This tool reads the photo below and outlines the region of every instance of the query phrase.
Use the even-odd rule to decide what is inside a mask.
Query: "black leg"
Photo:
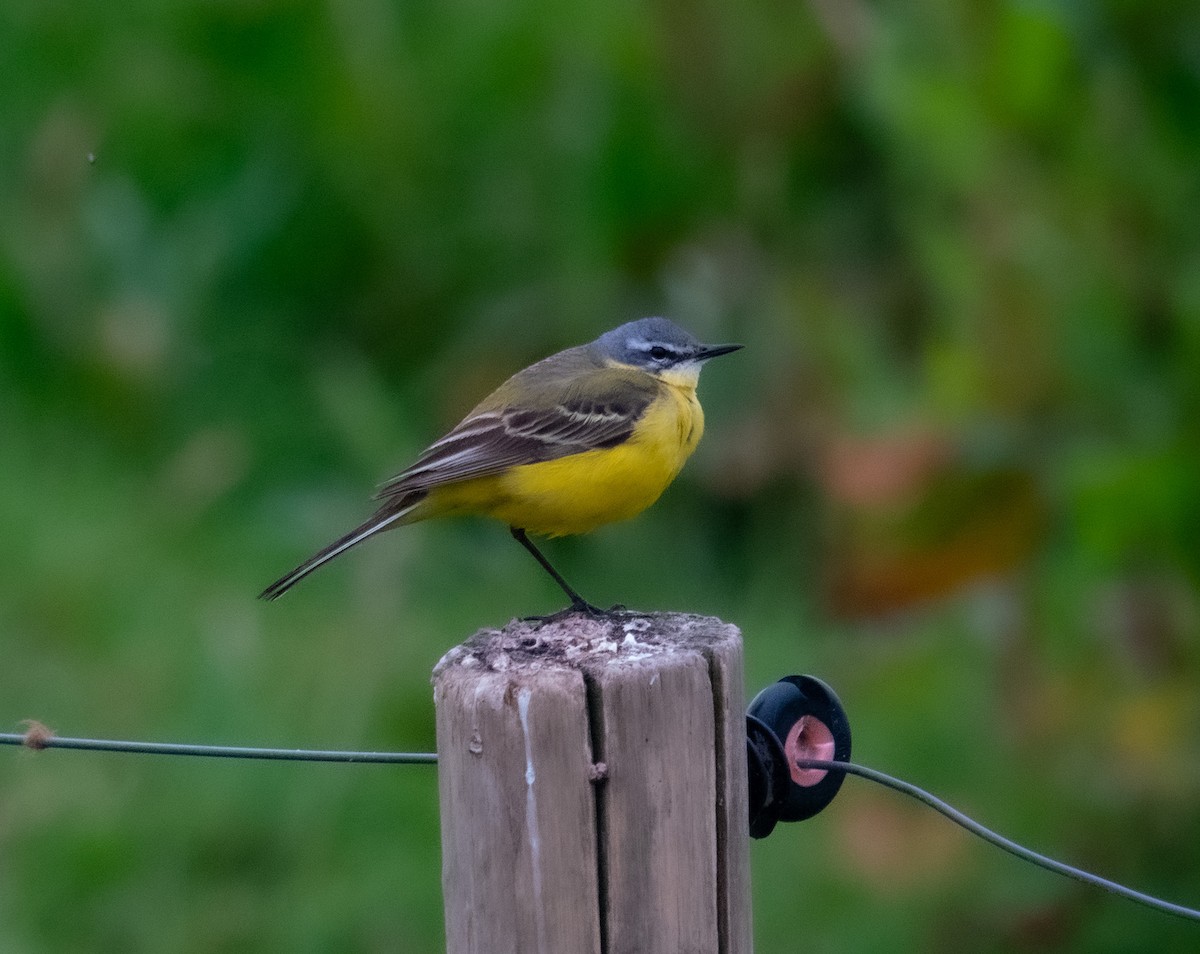
[[[550,563],[537,547],[528,538],[524,529],[514,527],[510,527],[511,534],[538,562],[542,567],[555,581],[571,601],[570,610],[579,611],[591,616],[601,617],[609,614],[583,599],[567,582]]]

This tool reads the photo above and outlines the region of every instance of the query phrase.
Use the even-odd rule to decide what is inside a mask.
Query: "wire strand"
[[[64,737],[58,736],[41,724],[30,721],[26,733],[0,733],[0,744],[24,747],[35,750],[52,748],[145,754],[289,761],[373,764],[437,764],[437,753],[412,753],[272,748],[151,742]],[[815,759],[794,759],[797,767],[837,771],[858,776],[914,798],[978,837],[1025,861],[1158,911],[1190,920],[1200,921],[1200,911],[1160,899],[1040,854],[994,832],[930,793],[913,784],[856,763]]]
[[[0,733],[0,744],[23,746],[37,750],[52,748],[182,756],[318,762],[392,764],[434,764],[438,761],[436,753],[411,753],[265,748],[211,745],[201,745],[60,737],[34,726],[29,732],[21,734]]]
[[[1200,921],[1200,910],[1196,910],[1154,897],[1040,854],[994,832],[918,786],[856,763],[814,759],[794,759],[799,768],[826,769],[856,775],[914,798],[975,835],[1025,861],[1159,911],[1187,919]]]

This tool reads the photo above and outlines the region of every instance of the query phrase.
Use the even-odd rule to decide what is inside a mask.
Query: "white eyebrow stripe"
[[[647,353],[656,348],[662,348],[671,356],[678,359],[686,357],[692,353],[692,348],[680,344],[661,340],[636,339],[629,342],[629,347],[635,350]]]

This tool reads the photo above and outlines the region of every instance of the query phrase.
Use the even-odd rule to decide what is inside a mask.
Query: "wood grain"
[[[587,954],[600,951],[594,793],[588,776],[591,764],[584,685],[578,671],[492,673],[452,667],[441,672],[436,687],[444,894],[448,952],[455,954]]]
[[[740,633],[717,619],[658,613],[597,620],[574,616],[546,625],[515,622],[502,630],[484,630],[450,653],[435,670],[447,949],[450,954],[533,952],[540,954],[749,954],[750,928],[744,713]]]

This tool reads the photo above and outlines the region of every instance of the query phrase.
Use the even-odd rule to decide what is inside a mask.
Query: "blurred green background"
[[[748,693],[791,671],[826,678],[849,707],[859,760],[924,784],[1008,835],[1142,889],[1200,904],[1200,14],[1187,2],[652,3],[204,0],[7,0],[0,20],[0,724],[36,717],[63,734],[270,745],[432,750],[431,667],[475,628],[558,607],[560,595],[500,526],[469,521],[406,528],[338,561],[276,605],[253,599],[262,586],[369,513],[368,495],[512,370],[631,318],[666,313],[705,338],[748,344],[704,375],[709,434],[681,479],[642,519],[547,549],[590,600],[718,614],[746,632]],[[6,952],[438,951],[442,940],[434,769],[283,765],[0,751],[0,949]],[[1195,951],[1196,929],[1024,866],[897,797],[850,779],[830,810],[753,847],[757,951]]]

